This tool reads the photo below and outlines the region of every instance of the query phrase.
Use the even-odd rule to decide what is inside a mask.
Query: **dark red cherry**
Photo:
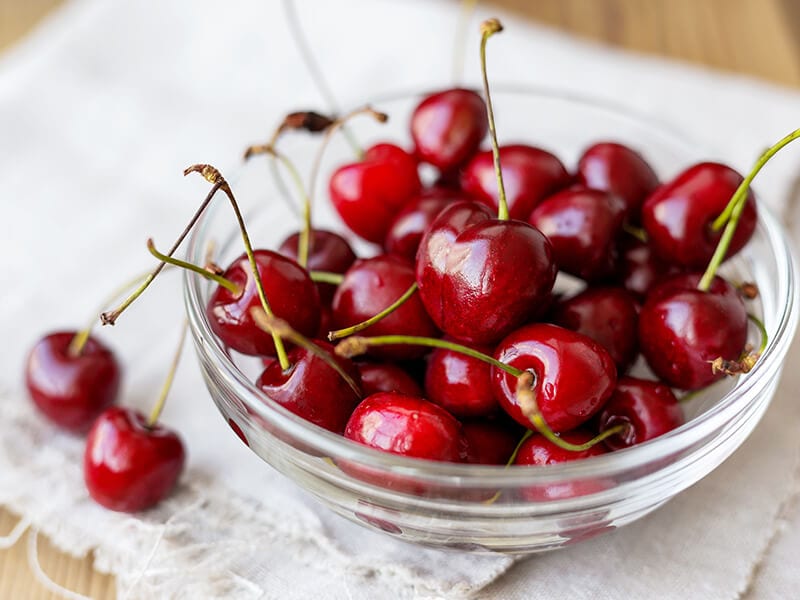
[[[520,434],[504,423],[492,421],[478,420],[480,421],[469,421],[462,424],[462,434],[466,442],[467,452],[465,462],[473,464],[504,465],[508,462],[519,441]]]
[[[345,165],[334,171],[329,183],[329,193],[334,206],[346,225],[358,235],[371,242],[382,244],[389,226],[396,215],[411,198],[419,192],[421,185],[417,169],[416,159],[398,146],[384,143],[375,145],[369,148],[360,162]]]
[[[702,274],[693,273],[674,276],[661,282],[651,290],[639,315],[639,340],[641,350],[652,370],[661,380],[673,387],[689,390],[703,388],[722,377],[722,373],[713,373],[711,362],[720,357],[726,360],[738,360],[747,342],[748,317],[744,303],[736,288],[720,277],[715,277],[707,293],[696,289]]]
[[[350,245],[345,238],[338,234],[327,230],[313,229],[310,233],[307,269],[311,271],[323,271],[342,274],[348,269],[357,258]],[[300,236],[300,232],[295,232],[283,241],[278,249],[279,253],[298,261],[298,247]],[[321,302],[327,305],[331,303],[336,287],[335,285],[324,283],[316,283]]]
[[[464,456],[464,443],[462,439],[460,423],[444,409],[421,398],[386,392],[369,396],[357,406],[348,423],[344,434],[346,438],[379,450],[409,457],[448,462],[461,462]]]
[[[265,394],[288,410],[308,421],[336,433],[342,433],[353,410],[361,398],[340,375],[319,356],[303,348],[296,347],[288,353],[288,358],[291,365],[285,372],[277,361],[268,366],[259,377],[256,384]],[[330,355],[336,362],[352,379],[356,385],[360,387],[360,377],[358,369],[353,362],[334,353],[332,344],[316,339],[315,344],[324,352]]]
[[[612,393],[616,382],[616,367],[609,353],[599,344],[587,336],[550,324],[537,323],[525,326],[513,332],[498,345],[494,357],[500,361],[521,370],[533,372],[534,378],[534,391],[539,408],[545,421],[554,432],[561,432],[573,429],[586,421],[598,412]],[[516,395],[517,379],[504,371],[492,366],[492,381],[494,394],[503,409],[517,422],[530,428],[531,422],[521,409]]]
[[[407,260],[394,256],[380,255],[372,258],[357,260],[346,273],[343,281],[339,286],[333,302],[333,322],[337,329],[348,327],[364,321],[382,311],[400,298],[414,283],[414,269]],[[392,334],[433,337],[439,337],[438,330],[425,311],[417,292],[395,311],[362,332],[363,336],[376,336]],[[380,357],[402,360],[417,358],[427,353],[427,348],[411,345],[394,345],[371,349],[370,354]]]
[[[518,144],[499,147],[499,153],[510,218],[526,221],[534,207],[545,198],[566,187],[571,183],[571,177],[557,157],[547,151],[527,145]],[[462,189],[496,211],[498,206],[498,188],[491,149],[478,153],[464,168],[461,178]]]
[[[627,377],[619,380],[614,393],[601,412],[598,420],[600,432],[621,424],[629,426],[624,432],[606,439],[604,443],[612,450],[624,448],[653,439],[676,428],[684,423],[683,411],[671,388],[661,383]]]
[[[615,246],[622,227],[625,214],[624,204],[616,197],[604,191],[588,189],[576,186],[558,193],[541,202],[530,215],[529,222],[547,236],[553,247],[554,260],[561,270],[590,281],[601,279],[611,274],[615,266],[616,255]]]
[[[422,389],[410,374],[400,367],[390,363],[356,363],[361,376],[362,388],[364,397],[380,392],[395,392],[412,396],[423,396]]]
[[[421,299],[436,325],[454,338],[482,345],[493,343],[527,320],[546,300],[555,280],[556,269],[552,260],[550,243],[538,230],[520,221],[495,219],[487,206],[472,202],[459,202],[445,209],[433,222],[421,241],[417,257],[416,274]]]
[[[471,90],[463,89],[450,89],[426,96],[415,109],[410,120],[411,135],[415,144],[417,157],[421,160],[433,165],[443,172],[448,172],[459,166],[469,159],[478,148],[488,129],[486,106],[480,95]]]
[[[669,276],[679,273],[680,269],[674,265],[661,260],[653,251],[651,246],[638,240],[632,236],[623,235],[618,248],[617,268],[614,279],[626,289],[640,299],[644,299],[647,293],[656,282]]]
[[[487,416],[497,411],[499,407],[492,392],[490,376],[490,366],[484,361],[450,350],[439,348],[432,352],[428,359],[425,380],[426,397],[432,402],[441,406],[457,417],[468,417]],[[488,355],[492,354],[493,348],[487,347],[475,346],[474,349]]]
[[[149,426],[146,418],[134,410],[118,407],[108,409],[97,418],[88,435],[84,457],[84,476],[87,489],[94,500],[108,509],[129,513],[141,511],[153,506],[169,494],[175,485],[183,469],[185,461],[185,451],[182,441],[176,433],[159,424]]]
[[[241,288],[241,292],[237,295],[219,285],[211,296],[206,309],[212,331],[230,348],[247,355],[270,356],[276,354],[272,336],[258,327],[250,314],[252,308],[261,306],[255,281],[247,256],[243,254],[232,263],[222,275]],[[308,337],[313,337],[317,332],[320,320],[320,303],[317,290],[307,271],[290,258],[269,250],[256,250],[254,254],[267,299],[275,316],[286,320],[295,330]]]
[[[687,268],[702,269],[709,263],[723,231],[714,232],[711,228],[712,223],[724,210],[743,178],[740,174],[727,166],[717,163],[706,162],[692,166],[656,190],[645,202],[642,209],[642,222],[654,250],[663,260]],[[749,190],[746,203],[726,256],[733,256],[745,245],[754,232],[757,218],[755,197]]]
[[[27,389],[34,404],[49,420],[60,427],[75,432],[85,432],[98,416],[116,400],[121,378],[121,369],[112,351],[94,337],[89,337],[80,354],[73,357],[68,349],[77,331],[51,333],[37,341],[28,356],[25,373]]]
[[[624,201],[628,218],[638,223],[641,206],[646,198],[656,189],[659,183],[658,178],[652,168],[638,152],[622,144],[610,142],[600,142],[589,147],[580,158],[577,170],[577,178],[580,183],[589,188],[610,192]]]
[[[602,345],[609,353],[617,366],[619,373],[625,372],[635,360],[638,350],[638,305],[632,295],[622,288],[606,287],[591,287],[571,298],[559,302],[554,311],[552,322],[563,327],[586,335]]]

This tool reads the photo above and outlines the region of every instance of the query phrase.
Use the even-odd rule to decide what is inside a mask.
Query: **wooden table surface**
[[[497,4],[530,18],[576,34],[622,47],[702,64],[725,70],[753,75],[790,86],[800,87],[800,0],[535,0],[496,0]],[[114,578],[94,572],[91,556],[81,560],[65,556],[41,538],[39,545],[41,567],[54,580],[68,588],[96,599],[114,598]],[[38,600],[60,598],[36,582],[27,564],[26,541],[25,536],[13,548],[0,552],[0,598]],[[46,14],[60,4],[60,0],[0,0],[0,52],[24,35]],[[18,519],[0,507],[0,536],[9,533]]]

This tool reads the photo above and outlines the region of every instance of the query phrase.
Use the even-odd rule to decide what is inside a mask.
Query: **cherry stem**
[[[765,350],[768,343],[768,333],[762,321],[754,315],[748,313],[747,318],[754,323],[760,334],[760,345],[757,352],[753,352],[752,346],[748,344],[741,354],[739,359],[734,361],[729,360],[719,357],[710,362],[713,373],[722,373],[729,376],[733,376],[750,372],[758,360]]]
[[[200,173],[208,182],[219,186],[229,199],[238,224],[245,249],[255,281],[260,301],[263,309],[267,315],[273,316],[269,303],[266,296],[245,223],[237,202],[229,185],[220,172],[213,166],[206,164],[196,164],[185,169],[184,175],[194,172]],[[290,367],[285,347],[279,335],[272,334],[278,360],[284,371]]]
[[[319,283],[326,283],[334,285],[340,285],[345,277],[342,274],[324,271],[310,271],[309,274],[312,281]]]
[[[328,337],[328,341],[333,341],[347,337],[364,330],[391,314],[408,300],[418,289],[418,285],[415,281],[396,301],[378,313],[366,320],[349,327],[329,332]]]
[[[533,388],[534,376],[531,372],[526,371],[519,376],[517,382],[516,395],[521,412],[529,419],[540,434],[553,444],[567,451],[578,452],[584,451],[612,436],[623,432],[630,425],[624,424],[619,424],[602,432],[590,440],[582,444],[573,444],[559,437],[547,424],[539,408]]]
[[[800,129],[797,129],[783,138],[763,153],[756,162],[750,172],[744,179],[734,193],[723,212],[712,224],[711,229],[716,232],[725,224],[725,228],[707,268],[697,287],[701,291],[708,291],[715,275],[721,264],[724,260],[747,202],[747,197],[751,182],[769,160],[783,148],[800,136]]]
[[[498,192],[498,220],[509,220],[508,208],[500,161],[499,148],[496,131],[492,102],[489,87],[486,62],[486,43],[491,36],[502,31],[503,27],[499,20],[493,18],[485,21],[480,25],[481,38],[480,49],[481,69],[486,100],[488,123],[491,137],[493,161],[497,180]]]
[[[648,237],[646,232],[644,228],[634,226],[629,223],[625,222],[622,226],[623,231],[627,233],[643,243],[648,243]]]
[[[501,362],[481,352],[460,344],[440,339],[416,336],[398,335],[386,335],[373,337],[353,336],[343,340],[336,346],[336,354],[350,358],[363,354],[372,346],[394,345],[398,344],[405,345],[415,345],[449,350],[475,358],[500,369],[518,378],[525,372]]]
[[[153,256],[162,261],[169,264],[195,273],[207,279],[215,282],[229,291],[236,296],[241,295],[242,289],[233,282],[226,278],[205,268],[173,257],[169,257],[159,252],[155,247],[152,238],[147,239],[147,247],[149,251]]]
[[[188,327],[188,320],[184,319],[180,334],[179,343],[160,393],[159,397],[147,421],[147,426],[152,428],[159,419],[164,407],[175,376],[182,353]]]
[[[507,469],[513,465],[525,441],[533,435],[533,431],[527,428],[525,432],[521,437],[509,458],[505,464],[503,469]],[[502,494],[502,490],[498,490],[492,497],[484,502],[484,504],[490,505],[497,501]]]
[[[752,314],[748,313],[747,317],[750,321],[754,323],[760,334],[761,340],[757,355],[761,356],[766,349],[768,343],[769,335],[763,322],[759,318]]]
[[[453,81],[454,85],[458,85],[463,78],[465,62],[465,49],[467,36],[466,33],[478,2],[478,0],[462,0],[459,20],[454,39],[453,58]]]
[[[360,399],[362,396],[362,391],[356,383],[329,353],[295,330],[284,320],[268,315],[260,307],[254,307],[250,312],[257,326],[267,332],[288,340],[316,356],[322,360],[338,374],[343,379]]]
[[[119,316],[141,295],[158,275],[164,267],[166,263],[162,261],[144,280],[137,289],[124,300],[118,307],[111,311],[102,313],[100,318],[103,325],[114,325]],[[171,257],[197,222],[212,199],[225,182],[223,181],[215,183],[183,231],[170,249],[167,255]]]

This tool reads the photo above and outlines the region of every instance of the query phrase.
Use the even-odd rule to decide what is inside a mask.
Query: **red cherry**
[[[748,319],[744,303],[736,288],[720,277],[714,277],[707,293],[696,289],[702,274],[693,273],[674,276],[662,282],[651,290],[639,315],[639,339],[641,350],[653,372],[668,385],[681,389],[691,390],[705,387],[722,377],[723,373],[713,373],[711,362],[720,357],[726,360],[737,360],[746,344]]]
[[[463,89],[452,89],[428,95],[415,109],[410,120],[411,135],[415,144],[417,157],[421,160],[437,167],[440,171],[448,172],[459,166],[471,157],[478,148],[487,131],[486,105],[480,95],[471,90]]]
[[[390,363],[356,363],[361,376],[363,394],[365,397],[380,392],[393,392],[413,396],[423,396],[422,390],[413,377],[400,367]]]
[[[345,328],[364,321],[388,307],[407,291],[414,282],[414,271],[410,263],[396,256],[380,255],[373,258],[358,260],[346,273],[342,282],[339,286],[333,302],[333,320],[336,328]],[[432,337],[438,337],[439,331],[426,313],[418,294],[414,294],[395,311],[362,332],[366,337],[393,334]],[[369,351],[376,356],[403,360],[420,357],[428,351],[424,348],[406,345],[392,345]]]
[[[571,177],[559,159],[554,155],[544,150],[530,146],[518,144],[499,147],[499,153],[510,218],[522,220],[526,220],[535,206],[545,198],[566,187],[571,183]],[[462,189],[495,210],[498,208],[498,194],[497,181],[491,149],[479,153],[466,165],[462,173],[461,182]]]
[[[619,380],[614,393],[601,412],[598,420],[600,432],[623,423],[629,426],[624,432],[606,439],[604,443],[612,450],[624,448],[650,440],[676,428],[684,423],[683,411],[678,401],[669,387],[661,383],[626,377]]]
[[[474,421],[463,423],[462,434],[466,442],[467,452],[465,462],[472,464],[505,465],[508,461],[515,449],[520,436],[506,424],[489,421]]]
[[[660,259],[653,251],[651,246],[638,240],[632,236],[623,236],[618,248],[617,270],[614,279],[619,282],[622,286],[638,298],[643,299],[654,284],[661,279],[679,273],[679,268]]]
[[[311,271],[323,271],[343,274],[357,258],[347,240],[337,233],[325,230],[313,229],[310,233],[307,269]],[[296,261],[298,260],[298,244],[301,233],[297,232],[292,234],[279,245],[278,252]],[[337,286],[331,284],[323,283],[316,283],[322,304],[330,305]]]
[[[212,331],[230,348],[247,355],[270,356],[276,354],[272,336],[256,326],[250,313],[252,308],[261,306],[255,282],[247,256],[243,254],[232,262],[223,276],[241,288],[241,292],[237,295],[220,286],[211,295],[206,310]],[[267,299],[275,316],[286,320],[295,330],[308,337],[314,336],[317,332],[320,320],[320,304],[317,290],[307,271],[291,259],[269,250],[256,250],[254,254]]]
[[[358,405],[349,420],[344,434],[346,438],[379,450],[410,457],[449,462],[462,462],[464,450],[460,423],[445,410],[421,398],[386,392],[371,395]]]
[[[622,199],[626,206],[626,213],[633,221],[638,222],[641,207],[647,196],[655,190],[659,183],[657,176],[651,167],[639,153],[622,144],[610,142],[602,142],[593,145],[586,150],[579,160],[577,171],[577,178],[579,182],[589,188],[606,191]]]
[[[500,343],[495,352],[496,359],[515,368],[533,373],[535,397],[544,420],[554,432],[563,432],[577,427],[597,413],[612,393],[616,382],[616,368],[611,357],[603,347],[589,337],[554,325],[538,323],[525,326],[513,332]],[[492,366],[492,381],[494,394],[503,409],[517,422],[530,428],[531,422],[520,408],[516,394],[517,379],[504,371]]]
[[[646,200],[642,209],[642,222],[654,251],[664,260],[687,268],[702,269],[708,264],[715,250],[722,233],[712,231],[711,224],[723,211],[743,179],[736,171],[722,164],[708,162],[695,165],[682,172],[673,180],[661,186]],[[749,190],[746,203],[726,256],[731,257],[743,248],[754,232],[757,218],[755,198]]]
[[[550,244],[538,230],[520,221],[495,219],[487,206],[472,202],[459,202],[445,209],[433,222],[421,241],[417,257],[416,274],[420,297],[431,317],[438,327],[454,338],[484,345],[493,343],[527,320],[547,298],[555,280],[556,270],[552,260]]]
[[[26,385],[32,400],[39,410],[51,421],[60,427],[75,432],[82,432],[88,429],[100,413],[116,400],[121,378],[121,369],[112,351],[95,338],[90,336],[79,354],[73,357],[68,349],[77,332],[58,332],[49,334],[37,341],[29,354],[26,366]]]
[[[413,196],[419,192],[421,185],[417,169],[416,159],[399,147],[391,144],[377,144],[367,150],[362,161],[342,166],[335,171],[329,182],[329,193],[334,206],[344,222],[351,230],[368,241],[381,244],[394,217]]]
[[[145,417],[137,412],[126,408],[112,407],[101,414],[92,427],[88,435],[84,458],[84,475],[87,489],[94,500],[108,509],[125,512],[138,512],[153,506],[169,494],[183,469],[185,461],[184,446],[177,434],[159,424],[149,426]]]
[[[638,350],[638,304],[628,292],[620,288],[606,287],[604,288],[589,288],[573,297],[562,301],[556,306],[553,317],[553,323],[588,336],[600,344],[608,351],[621,373],[628,369],[636,357]]]
[[[277,361],[268,366],[259,377],[256,384],[265,394],[288,410],[312,423],[336,433],[342,433],[353,410],[361,398],[340,375],[319,356],[303,348],[295,348],[287,354],[291,365],[285,372]],[[330,355],[336,362],[353,380],[356,385],[360,385],[360,376],[357,368],[352,361],[338,356],[333,352],[333,346],[323,341],[314,341],[320,350]]]
[[[529,222],[547,236],[552,245],[555,262],[561,270],[590,281],[607,277],[614,269],[616,256],[615,251],[616,242],[622,227],[625,209],[623,204],[618,198],[602,191],[575,187],[558,193],[539,204],[530,215]]]
[[[426,397],[432,402],[441,406],[457,417],[466,417],[485,416],[496,412],[499,407],[493,395],[490,377],[490,365],[483,361],[454,351],[438,348],[429,355],[425,379]],[[474,349],[488,355],[492,355],[492,349],[485,347],[474,347]]]

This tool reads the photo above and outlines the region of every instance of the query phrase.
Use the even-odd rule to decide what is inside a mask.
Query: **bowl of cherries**
[[[745,175],[706,156],[684,136],[621,108],[551,90],[488,86],[485,64],[486,40],[502,28],[493,19],[482,24],[483,90],[456,88],[388,97],[338,118],[307,112],[290,113],[267,143],[249,148],[247,165],[234,183],[209,164],[189,167],[212,185],[182,261],[150,249],[161,260],[185,267],[184,294],[190,332],[210,395],[231,428],[251,450],[345,518],[404,540],[459,549],[522,553],[552,549],[609,531],[642,517],[704,477],[736,450],[757,424],[773,396],[797,320],[798,282],[786,234],[749,187],[752,179],[772,156],[800,135],[796,131],[769,148]],[[298,174],[300,159],[311,168],[308,181]]]

